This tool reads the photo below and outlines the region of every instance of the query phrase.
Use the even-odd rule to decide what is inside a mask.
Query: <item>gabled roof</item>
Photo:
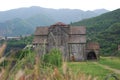
[[[49,29],[52,29],[56,27],[61,27],[68,28],[70,26],[66,24],[61,22],[58,22],[54,24],[49,27]]]
[[[67,24],[60,22],[58,22],[52,25],[50,26],[67,26]]]
[[[48,33],[48,27],[37,27],[35,32],[34,35],[47,35]]]
[[[74,27],[70,27],[70,34],[86,34],[86,28],[82,26],[72,26]]]
[[[65,24],[61,22],[59,22],[57,23],[52,25],[48,27],[37,27],[35,33],[34,32],[35,37],[34,38],[33,43],[41,43],[39,44],[44,43],[44,40],[47,39],[49,32],[55,30],[52,28],[58,27],[56,28],[60,27],[64,27],[60,29],[64,31],[64,29],[68,31],[66,31],[69,36],[68,44],[69,43],[86,43],[86,36],[85,38],[86,31],[86,27],[80,26],[70,26]]]

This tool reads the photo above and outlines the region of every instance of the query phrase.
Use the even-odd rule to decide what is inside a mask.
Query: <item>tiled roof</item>
[[[65,24],[61,22],[57,22],[59,23],[54,24],[49,27],[37,27],[35,33],[34,32],[35,37],[34,38],[33,43],[44,43],[44,40],[48,38],[45,38],[49,36],[47,36],[49,32],[50,30],[51,32],[50,28],[51,29],[57,26],[57,25],[62,27],[62,26],[66,27],[64,26],[69,27],[70,27],[68,30],[68,35],[70,36],[68,42],[69,43],[86,43],[86,36],[83,34],[86,34],[86,28],[82,26],[83,27],[79,26],[70,26]]]
[[[34,35],[47,35],[48,33],[48,27],[37,27],[35,32]]]
[[[86,34],[86,28],[85,27],[77,26],[73,26],[71,27],[70,28],[70,34]]]
[[[58,22],[54,24],[49,27],[49,29],[57,27],[68,27],[70,26],[66,24],[61,22]]]
[[[58,22],[52,25],[50,26],[68,26],[66,24],[61,22]]]

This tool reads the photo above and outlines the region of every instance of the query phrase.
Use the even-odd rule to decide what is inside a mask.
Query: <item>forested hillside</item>
[[[31,34],[33,33],[35,28],[38,26],[44,26],[53,24],[57,22],[63,22],[67,24],[68,23],[78,21],[83,19],[92,17],[97,16],[103,13],[108,12],[107,10],[103,9],[101,9],[93,11],[84,11],[76,9],[55,9],[45,8],[34,6],[32,7],[26,8],[22,8],[14,9],[6,11],[0,11],[0,36],[15,36]]]
[[[33,31],[32,25],[27,22],[27,21],[17,18],[16,19],[10,20],[3,23],[0,23],[0,36],[8,36],[15,35],[13,36],[27,35],[32,33]]]
[[[0,22],[5,22],[3,21],[11,20],[15,18],[26,19],[28,18],[36,15],[39,16],[43,15],[43,17],[45,16],[49,16],[50,18],[55,20],[64,22],[65,23],[70,23],[71,21],[76,22],[74,21],[79,21],[79,20],[92,17],[108,12],[108,10],[103,9],[99,9],[92,11],[85,11],[77,9],[58,9],[46,8],[35,6],[31,6],[33,7],[24,8],[24,7],[22,8],[14,9],[6,11],[0,11]]]
[[[105,55],[117,55],[115,54],[120,55],[118,54],[117,53],[117,47],[120,43],[120,37],[119,39],[120,33],[120,9],[119,9],[112,11],[104,14],[97,17],[92,18],[83,20],[83,21],[76,22],[71,25],[79,25],[86,26],[87,28],[87,36],[88,40],[95,41],[99,42],[101,47],[101,53],[103,53]]]

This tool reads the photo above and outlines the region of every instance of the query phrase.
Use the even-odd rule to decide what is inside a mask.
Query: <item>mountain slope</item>
[[[40,14],[43,14],[47,16],[51,16],[50,17],[58,22],[59,21],[61,21],[65,23],[69,23],[73,21],[78,21],[82,19],[91,17],[99,15],[100,14],[93,12],[95,11],[85,11],[74,9],[57,9],[45,8],[34,6],[33,7],[27,8],[22,8],[14,9],[6,11],[4,11],[0,12],[0,22],[5,22],[3,21],[10,20],[16,18],[18,18],[25,19],[30,17],[33,16]],[[108,10],[104,11],[106,10],[101,10],[101,14],[109,11],[106,11]]]
[[[97,9],[93,11],[98,14],[102,14],[108,12],[106,9]]]
[[[40,15],[35,15],[37,16],[33,16],[27,19],[23,19],[17,18],[3,22],[4,23],[0,23],[0,36],[16,36],[25,35],[32,34],[34,32],[35,28],[35,27],[40,26],[45,26],[51,24],[55,23],[53,22],[55,21],[46,16],[42,15],[38,16]]]
[[[88,39],[94,41],[98,41],[100,44],[102,53],[107,54],[105,55],[111,54],[111,55],[117,51],[117,47],[119,43],[120,45],[120,38],[119,40],[120,32],[119,34],[120,30],[120,9],[119,9],[112,11],[104,14],[97,17],[92,18],[83,20],[83,21],[76,22],[71,25],[83,25],[87,27],[87,29]]]
[[[6,11],[1,11],[0,14],[0,22],[3,22],[7,20],[11,20],[17,18],[25,19],[37,14],[41,13],[42,11],[43,13],[44,8],[38,7],[33,8],[35,7],[29,7],[31,8],[22,8],[14,9]]]
[[[32,28],[31,24],[30,24],[27,22],[21,19],[17,18],[16,19],[10,20],[3,23],[0,23],[0,36],[4,36],[2,35],[7,36],[11,36],[11,35],[15,36],[19,36],[24,34],[25,35],[31,34],[33,32],[33,28]]]
[[[87,18],[88,18],[99,15],[99,14],[93,11],[85,11],[74,9],[52,9],[39,7],[33,6],[34,7],[26,8],[22,8],[16,9],[5,11],[0,12],[0,35],[3,36],[17,36],[22,35],[31,34],[33,33],[35,28],[37,27],[35,26],[44,26],[54,24],[55,22],[59,22],[60,21],[66,23],[74,22],[80,20]],[[107,12],[107,9],[105,12],[105,10],[103,11],[101,10],[102,13],[100,14]]]
[[[76,22],[71,25],[82,25],[87,27],[88,28],[88,32],[90,32],[87,34],[91,33],[95,34],[104,30],[111,26],[111,25],[115,23],[120,22],[120,16],[119,12],[120,14],[120,9],[118,9],[113,11],[112,11],[99,16],[93,18],[87,19],[77,22]]]
[[[35,29],[36,26],[47,26],[56,22],[55,20],[50,17],[43,14],[37,14],[39,15],[35,15],[30,17],[26,19],[23,20],[25,20],[30,24],[31,24],[34,29]]]

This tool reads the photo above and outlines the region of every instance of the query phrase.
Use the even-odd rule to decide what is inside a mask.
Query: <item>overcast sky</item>
[[[99,9],[103,8],[109,10],[114,10],[120,8],[120,0],[0,0],[0,11],[3,11],[17,8],[26,7],[35,6],[39,6],[47,8],[53,8],[55,9],[64,8],[77,9],[86,10],[84,11],[88,10],[92,10]]]

